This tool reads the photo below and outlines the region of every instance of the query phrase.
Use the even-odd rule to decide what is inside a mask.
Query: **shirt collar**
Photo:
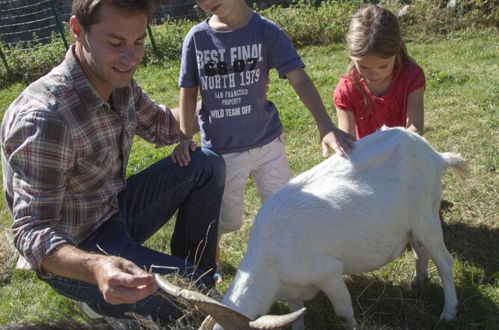
[[[74,52],[75,48],[74,43],[69,49],[66,54],[65,59],[65,63],[66,69],[72,79],[74,88],[80,99],[83,106],[89,111],[93,111],[102,107],[103,106],[109,107],[109,104],[103,101],[90,83],[85,74],[78,59],[76,57]]]

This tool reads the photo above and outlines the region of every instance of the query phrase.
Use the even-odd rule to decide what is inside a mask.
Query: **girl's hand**
[[[175,163],[179,165],[180,166],[187,166],[191,159],[190,158],[190,151],[195,151],[196,149],[196,143],[194,140],[188,139],[184,139],[179,142],[179,143],[174,149],[172,156],[173,163]]]
[[[323,138],[322,141],[323,157],[327,157],[329,154],[329,150],[332,149],[341,156],[346,156],[346,154],[350,153],[354,147],[354,143],[357,139],[355,137],[335,127],[332,131],[328,132]]]

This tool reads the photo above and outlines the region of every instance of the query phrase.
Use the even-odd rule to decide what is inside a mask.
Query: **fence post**
[[[152,31],[149,24],[148,23],[147,28],[148,33],[151,43],[151,45],[153,49],[154,54],[159,58],[159,52],[156,46],[155,41],[153,36]]]
[[[13,74],[12,73],[9,67],[6,59],[1,47],[0,48],[0,57],[6,69],[9,74]]]
[[[53,13],[56,23],[57,28],[60,34],[66,49],[67,51],[69,48],[66,38],[65,39],[64,29],[59,19],[55,5],[55,1],[53,0],[50,1]]]

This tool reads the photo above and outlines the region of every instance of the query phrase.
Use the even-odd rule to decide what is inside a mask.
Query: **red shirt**
[[[355,85],[351,76],[347,75],[341,77],[339,82],[335,89],[333,99],[336,107],[345,111],[351,111],[354,113],[357,138],[361,138],[374,132],[383,125],[391,127],[401,126],[405,127],[407,119],[407,103],[409,94],[418,89],[425,86],[425,78],[423,70],[417,64],[410,60],[406,60],[402,64],[399,69],[394,69],[391,83],[384,95],[377,96],[371,92],[364,81],[360,79],[360,85],[364,90],[366,95],[370,100],[370,104],[366,107],[363,94]]]

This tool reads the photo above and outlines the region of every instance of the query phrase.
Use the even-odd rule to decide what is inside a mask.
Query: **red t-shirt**
[[[407,103],[409,94],[418,89],[425,86],[425,78],[423,70],[417,64],[410,60],[405,60],[400,67],[400,70],[394,69],[391,83],[384,95],[378,97],[370,91],[364,80],[360,80],[360,85],[365,91],[370,100],[369,108],[366,107],[363,95],[354,84],[353,79],[348,75],[342,76],[334,92],[333,100],[336,107],[346,111],[351,111],[354,113],[357,137],[361,138],[374,132],[383,125],[391,127],[400,126],[406,127],[407,115]]]

